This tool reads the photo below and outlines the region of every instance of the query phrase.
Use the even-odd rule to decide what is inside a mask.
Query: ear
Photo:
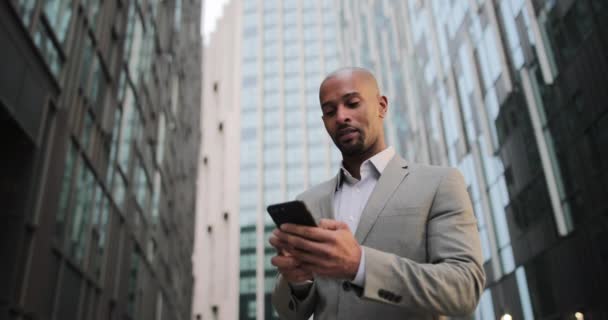
[[[381,118],[385,118],[386,115],[388,111],[388,101],[387,97],[382,95],[381,97],[379,94],[378,99],[379,113]]]

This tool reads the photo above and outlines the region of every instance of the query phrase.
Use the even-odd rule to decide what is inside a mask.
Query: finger
[[[293,258],[295,258],[298,262],[300,267],[305,265],[325,268],[329,266],[332,262],[328,255],[320,255],[305,251],[296,249],[292,253]]]
[[[279,233],[279,239],[287,244],[287,248],[284,249],[293,254],[293,250],[297,249],[310,252],[317,255],[326,256],[329,251],[328,245],[324,243],[320,242],[314,241],[309,240],[303,237],[287,233]]]
[[[297,268],[300,264],[300,262],[296,259],[294,257],[282,256],[278,255],[280,256],[275,256],[271,258],[271,264],[275,266],[280,269],[287,270],[291,270]]]
[[[321,219],[319,222],[319,227],[325,229],[333,230],[337,230],[338,228],[339,221],[334,220],[330,219]]]
[[[289,248],[289,245],[285,242],[279,238],[275,237],[276,236],[271,236],[268,241],[277,251],[278,252],[282,252]]]
[[[280,255],[290,255],[287,250],[291,249],[287,243],[280,239],[276,236],[277,232],[281,232],[276,229],[274,229],[272,234],[269,238],[269,243],[275,248],[277,253]]]
[[[290,224],[286,223],[281,226],[281,232],[293,234],[314,241],[325,242],[333,240],[333,235],[331,231],[327,230],[317,227],[312,227],[300,225]]]
[[[340,230],[345,229],[350,230],[350,229],[347,224],[341,221],[334,220],[330,219],[321,219],[319,223],[319,227],[324,229],[333,230]]]
[[[268,240],[268,241],[272,246],[280,248],[287,246],[287,244],[286,242],[282,240],[282,238],[272,235],[271,235]]]
[[[291,256],[291,251],[294,249],[293,246],[284,240],[287,236],[288,235],[284,233],[280,233],[279,237],[275,236],[274,235],[269,238],[269,242],[276,250],[279,255],[290,256]]]

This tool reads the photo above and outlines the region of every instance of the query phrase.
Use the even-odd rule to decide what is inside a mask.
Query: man
[[[477,224],[462,176],[456,169],[413,164],[409,164],[385,144],[383,123],[388,107],[388,99],[380,94],[375,78],[369,71],[359,68],[344,68],[332,73],[321,83],[319,95],[325,128],[343,156],[342,169],[336,177],[301,194],[298,198],[304,202],[320,224],[317,228],[287,224],[274,231],[269,241],[279,252],[271,261],[280,273],[273,295],[273,305],[283,319],[307,319],[313,314],[316,319],[437,319],[443,315],[456,316],[471,314],[476,307],[485,282]]]

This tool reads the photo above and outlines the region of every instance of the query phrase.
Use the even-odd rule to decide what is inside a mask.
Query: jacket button
[[[288,306],[290,310],[294,310],[294,302],[290,300]]]
[[[342,287],[344,291],[350,291],[351,289],[351,285],[346,281],[345,280],[342,284]]]

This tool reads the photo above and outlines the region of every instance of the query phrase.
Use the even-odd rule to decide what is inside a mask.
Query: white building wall
[[[196,230],[196,235],[193,259],[195,282],[193,300],[193,319],[200,315],[202,319],[238,319],[239,267],[239,224],[238,220],[239,200],[239,189],[240,93],[240,63],[234,63],[240,61],[240,1],[232,1],[225,6],[223,15],[203,52],[203,74],[201,126],[202,144],[199,159],[199,167]]]

